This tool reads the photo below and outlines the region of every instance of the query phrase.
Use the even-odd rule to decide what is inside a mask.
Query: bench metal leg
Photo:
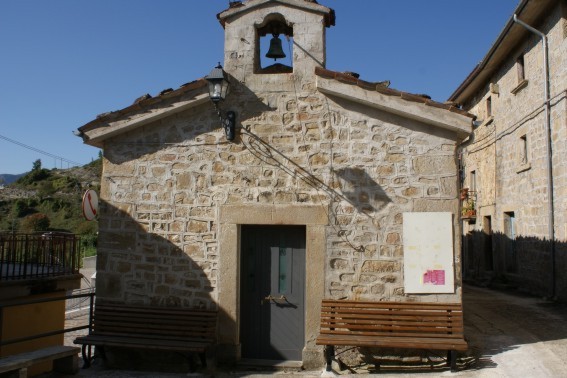
[[[334,351],[334,346],[330,345],[326,345],[324,349],[324,354],[326,362],[326,371],[332,371],[332,361],[334,357],[335,349]]]
[[[202,368],[206,368],[207,366],[206,356],[206,352],[202,352],[204,353],[199,353]]]
[[[83,368],[84,369],[89,368],[91,365],[91,345],[83,344],[82,347]]]
[[[455,372],[457,371],[456,360],[457,355],[456,351],[452,350],[449,350],[447,353],[447,363],[450,367],[451,372]]]
[[[189,372],[192,373],[196,372],[197,370],[197,368],[195,360],[195,354],[193,353],[183,353],[183,354],[185,357],[189,366]],[[199,352],[199,357],[202,358],[200,353]]]

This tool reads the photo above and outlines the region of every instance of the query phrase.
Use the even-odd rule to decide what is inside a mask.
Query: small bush
[[[30,215],[23,219],[21,223],[21,229],[27,232],[48,231],[50,224],[50,219],[46,214],[40,213]]]
[[[29,172],[29,173],[17,180],[18,185],[19,184],[26,185],[31,185],[39,181],[45,180],[51,176],[51,172],[49,170],[45,169],[40,169],[36,170],[33,170]]]
[[[83,252],[85,257],[93,256],[97,254],[98,228],[98,223],[91,221],[84,221],[76,227],[75,233],[80,236],[80,241]]]
[[[13,217],[20,218],[35,212],[33,208],[29,204],[27,200],[23,199],[17,199],[12,205],[12,210],[11,208],[12,215]]]
[[[56,190],[53,185],[51,181],[44,181],[38,184],[38,196],[41,198],[45,198],[51,196],[56,193]]]

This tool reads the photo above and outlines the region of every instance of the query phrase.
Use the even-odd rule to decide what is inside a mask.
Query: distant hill
[[[25,173],[21,174],[16,174],[18,175],[9,174],[0,174],[0,185],[7,185],[12,183],[16,181],[21,177],[22,177],[27,174]]]
[[[83,193],[88,189],[99,191],[102,166],[102,161],[100,158],[84,166],[65,169],[47,169],[41,168],[41,162],[29,172],[23,175],[1,175],[8,178],[12,183],[0,185],[0,231],[36,232],[53,231],[70,232],[81,236],[82,243],[86,248],[96,246],[96,236],[98,229],[98,222],[94,221],[89,222],[83,218],[81,206]]]

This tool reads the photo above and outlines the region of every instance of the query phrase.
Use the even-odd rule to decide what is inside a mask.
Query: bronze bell
[[[285,58],[286,56],[282,48],[282,42],[277,34],[273,34],[273,36],[270,42],[270,47],[266,55],[264,55],[268,58],[273,58],[275,61],[279,58]]]

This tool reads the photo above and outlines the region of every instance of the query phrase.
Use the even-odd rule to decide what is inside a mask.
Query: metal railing
[[[33,234],[26,234],[11,232],[0,232],[0,281],[7,280],[38,278],[78,274],[80,265],[80,256],[79,239],[75,234],[56,232],[48,232]]]
[[[8,304],[0,304],[0,319],[2,319],[5,308],[44,303],[58,301],[65,301],[82,298],[88,299],[89,303],[89,316],[88,323],[80,326],[72,327],[28,336],[24,337],[5,340],[0,338],[0,346],[3,346],[28,341],[46,337],[86,329],[90,329],[92,322],[95,293],[91,291],[91,293],[71,295],[67,295],[59,297],[30,300],[29,299],[25,300],[11,302]]]

